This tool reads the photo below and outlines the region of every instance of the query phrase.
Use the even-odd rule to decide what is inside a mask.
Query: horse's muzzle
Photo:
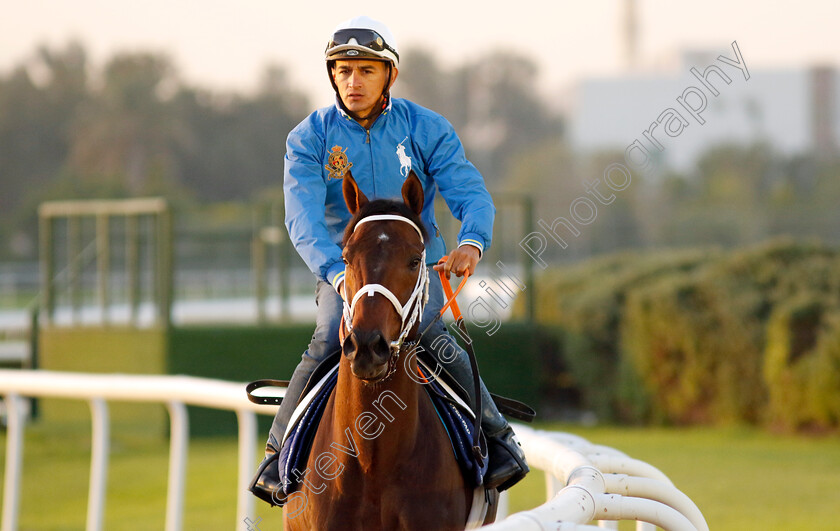
[[[379,331],[366,331],[355,328],[344,341],[342,349],[344,354],[351,363],[351,369],[355,377],[365,380],[377,380],[382,378],[388,373],[388,361],[391,354],[389,344]]]

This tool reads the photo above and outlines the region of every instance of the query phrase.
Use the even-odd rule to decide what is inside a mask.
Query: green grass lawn
[[[645,429],[550,426],[580,435],[595,443],[611,446],[660,468],[701,508],[712,530],[789,530],[840,529],[840,441],[836,437],[816,438],[780,436],[750,429]],[[84,528],[88,486],[90,437],[87,426],[34,424],[27,428],[20,530],[76,530]],[[168,442],[135,426],[113,426],[105,530],[162,530],[164,519]],[[229,438],[194,439],[190,445],[184,530],[232,529],[235,522],[236,440]],[[544,484],[541,474],[533,474],[511,491],[511,510],[528,509],[544,501]],[[262,518],[260,528],[264,531],[280,529],[280,512],[258,502],[253,519]],[[0,442],[5,446],[5,433],[0,432]],[[621,529],[634,529],[628,522]]]
[[[677,487],[690,497],[702,511],[711,530],[840,530],[840,440],[836,437],[810,437],[777,435],[749,428],[638,429],[616,428],[598,428],[588,429],[568,428],[573,432],[595,442],[620,449],[632,457],[651,463],[665,473]]]

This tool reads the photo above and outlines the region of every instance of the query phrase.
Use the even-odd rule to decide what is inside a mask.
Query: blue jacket
[[[483,251],[490,246],[495,208],[482,176],[466,158],[461,142],[449,122],[440,115],[404,99],[393,98],[368,131],[335,105],[317,110],[300,123],[288,136],[285,156],[284,189],[287,230],[297,251],[316,276],[337,286],[344,277],[344,266],[341,256],[341,242],[344,228],[351,218],[343,198],[342,185],[343,170],[350,169],[362,192],[370,199],[385,198],[401,200],[401,188],[410,166],[423,184],[425,203],[421,217],[430,236],[427,246],[427,262],[433,264],[446,253],[446,247],[435,220],[434,211],[435,193],[439,190],[453,215],[462,222],[457,245],[471,244]]]

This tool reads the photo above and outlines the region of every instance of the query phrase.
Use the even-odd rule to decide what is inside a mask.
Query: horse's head
[[[388,377],[394,372],[399,351],[405,339],[415,334],[422,316],[422,308],[427,297],[428,279],[425,263],[425,244],[426,232],[420,219],[424,201],[422,185],[412,170],[402,188],[403,202],[384,200],[368,201],[348,170],[344,177],[343,194],[349,210],[353,216],[345,231],[343,257],[346,267],[344,286],[345,307],[343,353],[351,363],[351,370],[356,377],[369,381],[375,381]]]

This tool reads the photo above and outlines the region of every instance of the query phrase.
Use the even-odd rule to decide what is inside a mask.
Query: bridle
[[[381,284],[373,283],[362,286],[348,304],[346,291],[347,281],[343,282],[343,324],[345,332],[344,339],[353,331],[352,322],[355,306],[363,296],[371,297],[378,293],[384,296],[393,306],[401,320],[401,326],[398,338],[389,344],[391,354],[389,361],[388,373],[382,379],[388,379],[396,370],[397,360],[406,338],[413,326],[421,320],[424,306],[428,302],[429,282],[429,276],[425,261],[426,253],[425,246],[422,253],[418,276],[413,290],[405,304],[401,303],[391,290]],[[413,221],[402,215],[390,214],[381,214],[366,217],[359,220],[353,229],[354,233],[362,223],[373,221],[399,221],[410,224],[418,234],[423,243],[423,234],[421,230]]]

